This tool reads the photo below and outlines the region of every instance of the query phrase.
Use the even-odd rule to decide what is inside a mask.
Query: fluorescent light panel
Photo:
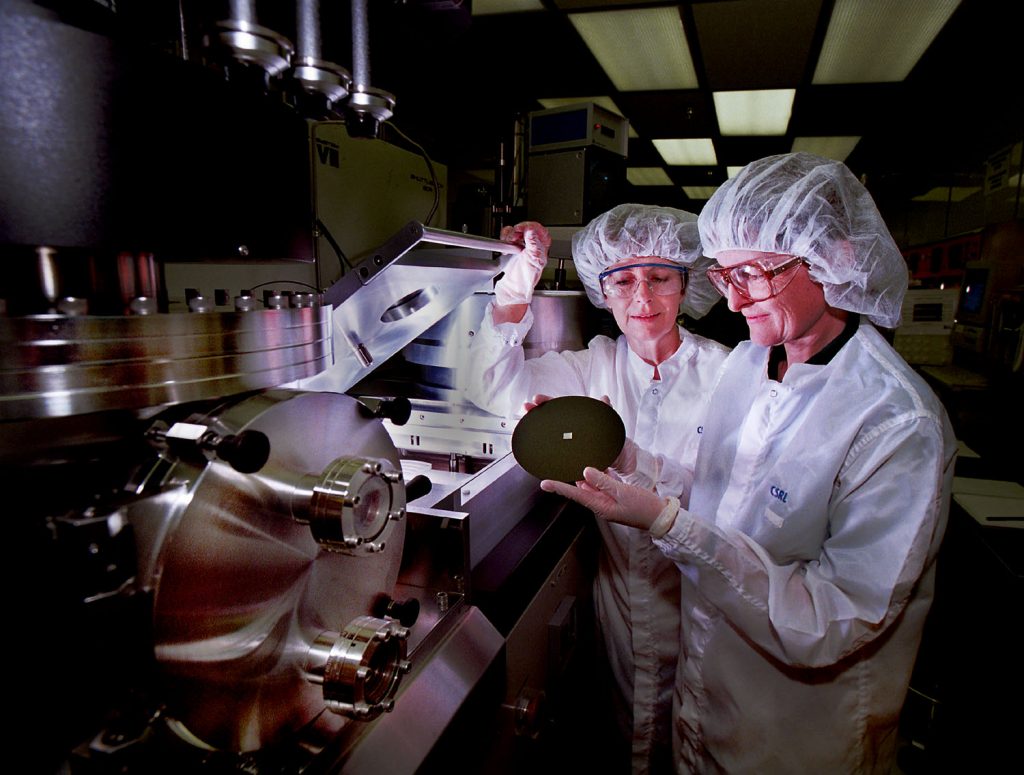
[[[806,152],[837,161],[845,161],[860,140],[860,136],[839,136],[835,137],[794,137],[792,152]]]
[[[664,6],[655,8],[575,14],[569,14],[570,20],[618,91],[685,89],[697,89],[698,81],[677,6]]]
[[[651,141],[667,165],[674,165],[713,166],[718,164],[717,158],[712,140],[708,138],[698,139],[656,139]]]
[[[795,89],[712,92],[720,131],[723,136],[780,136],[786,133],[792,111]]]
[[[683,186],[682,189],[690,199],[699,200],[706,200],[710,198],[718,188],[717,186]]]
[[[727,178],[730,179],[736,176],[743,168],[742,166],[727,166],[726,168]]]
[[[541,0],[473,0],[471,14],[475,16],[503,13],[511,13],[527,11],[540,11],[545,10]]]
[[[596,97],[558,98],[547,98],[538,100],[543,107],[547,109],[590,102],[595,104],[612,112],[619,116],[624,116],[623,112],[618,108],[610,97],[604,96]],[[639,136],[630,123],[628,133],[628,138],[638,138]]]
[[[628,167],[626,173],[628,182],[636,186],[669,186],[674,185],[671,179],[662,167]]]
[[[812,83],[816,85],[837,84],[895,82],[902,81],[910,72],[960,3],[960,0],[836,0]]]

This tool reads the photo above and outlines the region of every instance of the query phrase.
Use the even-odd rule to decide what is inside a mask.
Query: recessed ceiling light
[[[726,168],[727,178],[732,178],[736,176],[743,168],[742,166],[727,166]]]
[[[960,0],[876,0],[872,2],[861,0],[836,0],[812,82],[814,85],[895,82],[904,80],[960,3]]]
[[[545,10],[541,0],[473,0],[471,8],[471,15],[476,16],[503,13],[511,13],[527,11],[541,11]]]
[[[654,139],[652,143],[665,162],[670,165],[689,165],[710,166],[717,165],[717,158],[712,140],[708,138],[700,138],[698,139]]]
[[[674,5],[664,7],[575,14],[568,17],[617,90],[626,91],[682,89],[697,89],[698,82],[678,8]]]
[[[674,183],[662,167],[628,167],[626,173],[628,182],[636,186],[670,186]]]
[[[747,135],[770,136],[780,136],[786,134],[791,114],[796,89],[776,89],[766,90],[712,92],[720,131],[723,136],[740,136]]]
[[[706,200],[710,198],[718,188],[717,186],[683,186],[682,189],[690,199],[699,200]]]

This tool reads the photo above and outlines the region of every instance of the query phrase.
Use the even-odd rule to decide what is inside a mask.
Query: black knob
[[[432,488],[432,482],[426,475],[417,475],[405,485],[406,501],[411,502],[429,493]]]
[[[215,448],[217,456],[229,464],[233,468],[241,473],[254,473],[260,470],[266,463],[269,458],[270,450],[269,438],[262,432],[249,430],[238,434],[223,437],[216,443]]]
[[[394,424],[400,426],[405,424],[411,416],[411,403],[407,398],[400,397],[391,399],[384,399],[366,398],[360,399],[359,412],[366,418],[387,418]]]
[[[398,601],[385,594],[377,598],[373,606],[372,612],[375,617],[380,618],[388,617],[396,620],[406,627],[411,627],[418,618],[420,610],[420,602],[413,597],[403,601]]]
[[[381,409],[382,415],[390,420],[394,424],[400,426],[405,424],[409,419],[411,415],[411,403],[407,398],[399,397],[388,401],[384,401]]]

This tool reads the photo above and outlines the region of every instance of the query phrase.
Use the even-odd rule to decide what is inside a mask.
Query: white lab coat
[[[642,448],[692,465],[712,382],[729,350],[723,346],[680,329],[681,345],[673,356],[659,365],[660,381],[653,380],[654,369],[631,350],[625,338],[595,337],[584,351],[549,352],[538,358],[525,359],[522,343],[534,320],[530,310],[520,323],[492,324],[492,305],[488,305],[478,333],[474,336],[469,354],[472,376],[465,397],[482,408],[499,415],[511,417],[521,415],[523,402],[536,394],[606,396],[622,418],[627,435]],[[594,587],[595,609],[623,712],[619,721],[625,734],[632,737],[633,772],[646,773],[659,754],[667,761],[671,738],[671,696],[679,643],[679,571],[653,544],[648,532],[597,520],[604,546]]]
[[[683,639],[677,683],[676,753],[680,772],[779,773],[888,773],[895,750],[897,723],[933,593],[935,561],[947,519],[956,443],[947,416],[934,394],[869,323],[864,322],[827,365],[791,364],[781,383],[767,378],[768,349],[743,341],[728,358],[706,419],[689,504],[657,544],[683,572]]]

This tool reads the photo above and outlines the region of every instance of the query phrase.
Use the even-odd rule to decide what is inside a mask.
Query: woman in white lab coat
[[[658,547],[682,572],[683,622],[676,696],[676,763],[679,772],[888,773],[894,759],[897,724],[934,588],[935,562],[947,518],[956,439],[938,399],[872,325],[896,328],[907,280],[906,266],[867,191],[843,164],[805,154],[791,154],[754,161],[715,192],[698,220],[705,251],[720,264],[708,274],[749,326],[751,338],[732,351],[716,384],[704,427],[691,490],[660,495],[616,481],[590,468],[581,489],[546,481],[541,486],[576,499],[605,518],[648,529]]]
[[[641,447],[672,460],[694,461],[700,424],[713,379],[728,351],[718,343],[691,334],[677,324],[680,308],[695,318],[704,314],[719,298],[704,274],[710,262],[701,255],[695,216],[681,210],[628,203],[599,216],[573,237],[573,263],[592,303],[611,310],[622,333],[616,340],[598,335],[582,352],[551,352],[527,361],[522,344],[534,321],[528,303],[546,261],[550,237],[542,225],[529,222],[505,229],[503,239],[526,244],[497,284],[470,352],[473,376],[466,397],[483,408],[500,415],[516,417],[536,394],[606,397],[622,418],[628,435],[637,443],[616,461],[621,477],[650,485],[659,477],[649,456],[638,462],[628,452]],[[671,698],[679,638],[679,573],[653,543],[647,532],[599,520],[603,544],[594,590],[596,614],[614,688],[612,697],[626,752],[636,773],[663,772],[671,767]]]

